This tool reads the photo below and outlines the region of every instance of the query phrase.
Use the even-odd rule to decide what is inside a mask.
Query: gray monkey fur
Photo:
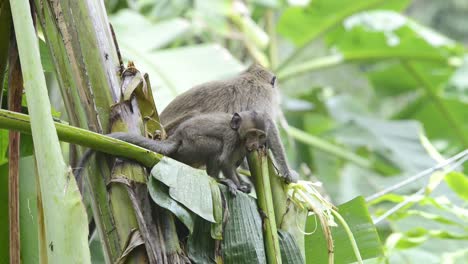
[[[175,159],[179,161],[195,167],[206,166],[207,175],[219,179],[219,172],[223,172],[225,179],[220,180],[227,185],[231,193],[236,194],[236,191],[250,192],[251,188],[250,184],[242,181],[236,170],[248,152],[263,147],[266,143],[268,133],[263,113],[258,113],[254,111],[244,111],[233,115],[224,113],[212,113],[195,116],[180,123],[171,135],[167,139],[159,141],[151,140],[140,135],[120,132],[108,134],[108,136],[128,142]],[[83,156],[76,172],[78,181],[81,180],[82,169],[94,151],[90,149]]]
[[[229,79],[213,81],[201,84],[192,88],[176,97],[164,110],[160,115],[160,120],[166,131],[167,135],[171,135],[175,130],[179,124],[188,119],[201,113],[223,112],[231,114],[236,112],[249,111],[249,110],[267,113],[266,120],[269,133],[267,140],[267,145],[271,149],[280,174],[288,182],[296,182],[298,179],[298,174],[289,167],[286,157],[283,145],[279,136],[279,132],[274,120],[276,120],[280,112],[279,101],[279,94],[276,84],[276,76],[266,69],[259,65],[254,64],[245,71],[234,77]]]

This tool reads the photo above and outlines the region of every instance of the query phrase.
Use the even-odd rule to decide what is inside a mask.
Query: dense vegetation
[[[466,33],[460,28],[467,16],[468,5],[456,0],[443,2],[362,0],[358,1],[323,0],[299,1],[262,0],[240,1],[191,1],[109,0],[104,2],[124,61],[133,61],[140,73],[148,73],[149,79],[140,74],[134,79],[141,82],[135,89],[142,116],[148,117],[155,106],[160,111],[178,94],[197,84],[238,74],[254,61],[266,66],[278,76],[285,118],[280,120],[282,137],[291,163],[305,181],[322,182],[321,186],[302,182],[294,187],[272,181],[276,218],[282,199],[293,198],[295,209],[282,219],[277,219],[282,262],[289,263],[326,263],[329,259],[326,240],[317,222],[331,224],[336,263],[356,262],[355,252],[342,224],[327,203],[318,199],[314,188],[339,208],[339,212],[349,225],[362,257],[373,263],[466,263],[468,240],[468,165],[468,117]],[[63,153],[66,162],[76,165],[75,149],[64,144],[42,142],[34,129],[35,123],[46,126],[37,112],[47,112],[46,108],[34,108],[28,88],[23,66],[27,98],[22,98],[23,113],[30,113],[37,164],[35,171],[31,136],[22,134],[20,149],[20,207],[22,256],[24,263],[35,263],[46,254],[53,263],[53,246],[38,230],[48,232],[49,238],[58,235],[47,230],[47,225],[69,225],[77,228],[61,241],[73,241],[69,247],[78,249],[74,253],[86,260],[89,253],[95,264],[124,255],[124,249],[138,248],[128,257],[133,263],[146,256],[132,230],[143,223],[136,217],[122,220],[122,216],[133,215],[134,200],[128,199],[142,187],[108,187],[91,177],[83,206],[65,208],[77,217],[64,218],[60,206],[43,197],[45,210],[35,202],[53,182],[44,181],[40,172],[64,174],[60,159],[52,162],[54,169],[42,163],[37,150]],[[202,172],[164,159],[153,168],[147,186],[152,202],[168,210],[146,225],[161,227],[171,239],[165,241],[168,253],[200,262],[220,260],[213,252],[221,235],[224,261],[229,264],[255,259],[260,263],[271,261],[267,242],[262,243],[262,221],[253,198],[242,194],[226,201],[234,221],[227,224],[221,234],[222,193],[227,193]],[[72,124],[96,131],[126,127],[125,116],[114,125],[109,125],[109,95],[104,92],[109,83],[123,81],[104,74],[106,65],[97,59],[101,56],[88,40],[69,45],[58,37],[64,30],[52,22],[50,14],[58,10],[40,6],[48,12],[38,12],[39,48],[46,80],[34,79],[33,84],[46,83],[54,116]],[[8,130],[0,130],[0,212],[8,210],[8,163]],[[95,137],[97,146],[112,152],[116,146],[98,145],[101,139],[62,125],[57,137],[68,142],[79,143]],[[8,259],[8,219],[0,217],[0,264]],[[77,37],[95,31],[99,40],[113,41],[85,19],[79,24],[66,24],[68,28],[77,28]],[[86,242],[85,210],[103,223],[97,223],[98,232],[90,238],[90,254]],[[2,110],[0,117],[0,128],[21,130],[25,134],[27,129],[7,120],[23,120],[24,116],[13,116]],[[95,213],[98,206],[101,212],[111,212],[118,228],[127,232],[98,238],[108,231],[106,214]],[[146,182],[145,174],[132,167],[118,170],[129,174],[128,179],[138,184]],[[3,78],[2,109],[7,109],[8,89],[12,90],[7,72]],[[2,73],[12,68],[5,48],[0,57]],[[0,21],[10,21],[9,9],[1,9],[9,1],[0,1]],[[79,106],[83,95],[93,98],[96,107]],[[259,169],[251,172],[260,174],[275,170],[256,160]],[[311,205],[319,217],[306,215],[299,207]],[[160,160],[159,156],[142,158],[146,166]],[[78,69],[69,66],[74,55],[81,59]],[[10,31],[2,27],[0,36],[8,42]],[[37,219],[57,216],[54,222],[45,224]],[[305,194],[314,199],[311,203],[292,194]],[[80,193],[74,192],[66,200],[77,202]],[[58,1],[71,10],[83,7]],[[117,62],[112,52],[106,55],[111,64]],[[19,19],[11,9],[16,31]],[[146,84],[152,90],[151,96],[145,95]],[[19,44],[21,62],[24,67],[22,50]],[[146,252],[153,248],[146,244]]]

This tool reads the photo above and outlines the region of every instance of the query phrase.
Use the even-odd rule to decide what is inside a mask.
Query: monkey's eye
[[[272,86],[275,86],[276,82],[276,78],[278,77],[274,76],[273,76],[270,83]]]

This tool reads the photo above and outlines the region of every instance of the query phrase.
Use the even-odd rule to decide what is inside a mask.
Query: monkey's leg
[[[232,194],[233,193],[235,195],[237,190],[239,190],[244,191],[241,189],[246,189],[242,187],[237,174],[234,167],[230,166],[222,166],[224,167],[222,170],[223,174],[225,178],[220,181],[224,182],[228,186]]]
[[[275,161],[279,168],[279,171],[282,177],[284,177],[287,182],[297,182],[298,178],[298,174],[294,171],[290,169],[285,155],[285,151],[280,138],[278,129],[274,122],[270,118],[266,118],[267,125],[269,129],[268,132],[269,134],[267,138],[267,146],[272,150]]]
[[[219,174],[220,170],[219,165],[215,159],[209,159],[206,163],[206,171],[208,175],[218,180],[219,180]]]
[[[252,185],[248,182],[243,181],[242,177],[237,173],[237,170],[235,170],[234,173],[235,174],[237,178],[239,183],[238,188],[241,191],[246,193],[250,193],[251,191]],[[245,158],[244,158],[240,160],[235,164],[237,169],[241,164],[244,164],[246,169],[249,170],[249,168]]]
[[[238,178],[239,183],[238,188],[241,191],[245,193],[250,193],[251,191],[252,185],[249,183],[242,180],[240,176],[237,176]]]

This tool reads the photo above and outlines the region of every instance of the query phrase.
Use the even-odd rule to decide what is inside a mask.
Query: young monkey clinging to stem
[[[286,158],[283,146],[279,137],[279,133],[274,121],[280,112],[276,80],[276,76],[260,65],[254,64],[245,71],[235,77],[228,79],[209,82],[198,85],[178,96],[168,105],[160,115],[160,120],[163,125],[168,135],[173,134],[181,123],[190,118],[199,114],[219,112],[232,113],[246,111],[256,111],[265,113],[265,125],[268,131],[267,144],[272,151],[277,166],[280,174],[288,182],[295,182],[299,179],[297,173],[289,168]],[[127,141],[123,137],[122,140]]]
[[[268,133],[265,123],[265,114],[252,111],[244,111],[233,115],[224,113],[210,113],[192,117],[180,123],[166,140],[155,141],[136,134],[122,133],[113,133],[108,136],[128,142],[175,159],[179,161],[195,167],[206,166],[207,174],[219,180],[219,173],[223,172],[225,179],[220,180],[227,185],[230,192],[235,195],[237,190],[250,193],[251,185],[242,181],[237,173],[236,169],[244,159],[248,151],[252,151],[262,147],[266,144]],[[81,177],[81,170],[94,151],[89,149],[84,155],[78,166],[77,177]]]

